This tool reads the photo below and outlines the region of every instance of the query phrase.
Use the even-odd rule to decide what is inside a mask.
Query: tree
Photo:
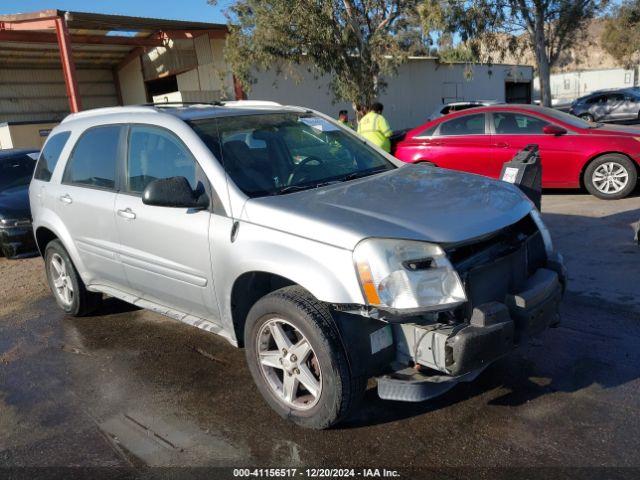
[[[602,45],[605,50],[619,62],[626,67],[630,67],[640,61],[640,0],[634,0],[625,2],[616,9],[611,17],[606,20],[601,39]]]
[[[298,65],[311,65],[315,73],[321,75],[328,74],[331,78],[330,87],[336,99],[349,101],[354,104],[370,104],[385,87],[383,76],[395,73],[398,67],[408,56],[407,44],[416,45],[415,32],[411,32],[409,17],[417,0],[238,0],[229,9],[230,34],[227,39],[226,58],[238,80],[248,91],[255,80],[254,71],[274,68],[281,70]],[[397,35],[400,30],[408,36]]]
[[[408,8],[403,9],[401,17],[396,21],[392,34],[396,37],[400,50],[410,56],[428,56],[434,53],[433,45],[433,41],[428,32],[427,33],[423,30],[420,16],[418,11],[413,4]]]
[[[496,56],[500,59],[507,52],[514,53],[523,48],[529,48],[534,54],[539,78],[542,105],[551,106],[550,74],[551,69],[565,50],[576,42],[586,31],[585,26],[606,4],[607,0],[441,0],[424,0],[429,7],[425,10],[431,15],[425,17],[425,24],[429,29],[434,23],[460,35],[461,39],[484,61],[494,61]],[[433,12],[436,5],[441,9],[441,13],[434,18]]]

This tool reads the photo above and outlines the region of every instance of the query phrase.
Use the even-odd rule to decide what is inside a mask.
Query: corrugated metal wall
[[[233,79],[224,59],[224,49],[225,39],[211,39],[205,34],[194,39],[194,44],[197,60],[197,68],[188,71],[177,75],[178,87],[180,91],[189,92],[208,92],[209,96],[200,97],[207,101],[232,99],[233,90]]]
[[[70,112],[62,70],[57,69],[0,69],[0,122],[55,120],[60,120]],[[117,93],[112,71],[108,69],[78,69],[77,74],[83,109],[118,105]]]
[[[636,76],[636,72],[635,68],[629,69],[620,68],[616,69],[606,69],[590,70],[552,74],[550,78],[551,91],[553,104],[564,105],[569,103],[579,97],[600,89],[626,88],[637,86],[639,80]],[[539,86],[539,79],[537,76],[534,81],[534,87],[537,99],[540,97]]]
[[[164,75],[175,74],[196,67],[198,63],[194,46],[192,39],[183,39],[181,40],[172,40],[167,47],[158,47],[154,48],[142,55],[142,60],[144,80],[152,80]]]
[[[414,58],[399,67],[397,75],[385,79],[389,85],[379,99],[384,105],[384,114],[393,129],[411,128],[422,124],[436,108],[444,103],[457,100],[505,100],[505,81],[532,82],[533,68],[524,66],[494,65],[439,64],[434,59],[422,58]],[[347,109],[353,117],[351,105],[346,102],[335,102],[328,85],[330,80],[328,76],[316,76],[307,70],[308,66],[304,65],[297,68],[293,75],[284,75],[275,70],[255,73],[257,81],[248,94],[250,99],[259,100],[272,100],[283,104],[296,105],[312,108],[332,116],[337,116],[338,110]]]

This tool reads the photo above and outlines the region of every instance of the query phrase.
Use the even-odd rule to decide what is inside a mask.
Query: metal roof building
[[[53,10],[0,16],[0,128],[13,125],[34,125],[33,131],[45,136],[48,126],[60,121],[66,114],[88,108],[143,103],[168,94],[171,100],[194,101],[211,101],[223,98],[241,98],[243,93],[235,84],[224,62],[223,49],[228,29],[222,24],[181,21]],[[0,149],[14,146],[1,144]]]

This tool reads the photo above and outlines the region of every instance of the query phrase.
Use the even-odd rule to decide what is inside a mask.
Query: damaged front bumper
[[[566,286],[567,276],[561,256],[556,253],[547,254],[539,231],[524,219],[495,237],[481,242],[451,249],[449,253],[463,281],[468,299],[467,305],[458,311],[444,312],[438,316],[424,317],[406,321],[390,320],[394,336],[395,359],[393,371],[377,377],[379,396],[384,399],[406,401],[423,401],[440,395],[459,383],[474,380],[488,365],[507,354],[526,339],[560,323],[559,305]]]
[[[528,337],[539,334],[547,328],[556,326],[560,323],[559,306],[563,290],[564,279],[555,271],[540,268],[528,279],[526,289],[517,294],[508,295],[505,303],[491,302],[475,307],[469,323],[453,325],[435,324],[394,324],[394,331],[399,364],[413,363],[421,367],[402,368],[378,378],[378,394],[383,399],[415,402],[429,399],[442,394],[460,382],[472,381],[489,365],[506,354]]]

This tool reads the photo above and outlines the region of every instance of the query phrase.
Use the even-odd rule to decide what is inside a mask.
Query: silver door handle
[[[66,194],[61,196],[60,195],[59,199],[62,203],[69,204],[70,204],[73,202],[72,197],[68,194]]]
[[[117,211],[117,214],[123,218],[132,220],[136,218],[136,214],[129,208],[125,208],[127,209]]]

